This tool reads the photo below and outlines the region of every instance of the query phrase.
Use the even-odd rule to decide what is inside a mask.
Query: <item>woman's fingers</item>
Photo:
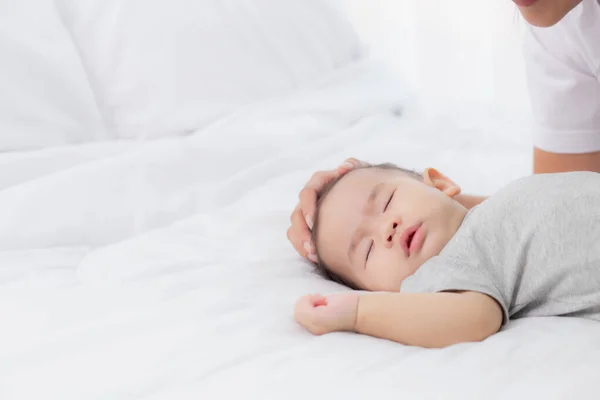
[[[299,194],[299,203],[290,216],[291,225],[287,232],[288,239],[299,254],[313,262],[318,263],[314,245],[311,241],[311,231],[314,225],[318,199],[320,194],[326,185],[355,168],[366,166],[369,164],[354,158],[349,158],[344,163],[334,170],[330,171],[319,171],[313,174],[311,178]]]
[[[296,251],[302,256],[306,258],[310,250],[310,246],[304,243],[310,242],[310,231],[307,225],[302,211],[298,205],[294,210],[290,217],[291,225],[287,232],[288,239],[292,244]]]

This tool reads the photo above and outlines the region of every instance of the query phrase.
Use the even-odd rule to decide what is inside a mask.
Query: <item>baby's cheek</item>
[[[378,290],[390,292],[399,291],[400,285],[406,274],[404,265],[404,260],[399,260],[398,257],[395,257],[393,252],[389,252],[386,256],[379,258],[377,268],[372,268],[373,281],[377,283]]]

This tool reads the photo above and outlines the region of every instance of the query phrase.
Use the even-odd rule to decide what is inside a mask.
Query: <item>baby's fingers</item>
[[[310,324],[311,318],[311,313],[313,308],[312,303],[309,296],[304,296],[297,300],[294,311],[294,317],[297,322],[306,328],[308,328]]]
[[[317,307],[321,305],[326,305],[327,303],[326,297],[319,294],[310,294],[300,297],[296,303],[296,310],[302,311],[306,310],[310,311],[312,308]]]
[[[326,297],[319,294],[309,295],[310,302],[311,302],[313,307],[325,306],[327,305],[327,301]]]
[[[301,297],[296,303],[294,315],[296,321],[305,328],[314,334],[320,334],[324,333],[323,331],[315,319],[316,316],[315,312],[315,308],[321,306],[325,306],[327,302],[325,297],[319,294],[314,294]]]

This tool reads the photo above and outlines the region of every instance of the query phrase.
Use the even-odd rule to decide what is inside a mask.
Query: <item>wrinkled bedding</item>
[[[296,325],[291,316],[295,298],[309,292],[347,290],[316,275],[288,244],[285,234],[298,191],[314,170],[333,167],[350,155],[371,161],[391,161],[410,168],[437,167],[463,186],[465,193],[490,194],[509,181],[530,172],[530,159],[528,116],[505,115],[487,105],[454,105],[430,110],[417,106],[403,86],[369,60],[354,64],[308,88],[244,108],[191,135],[150,141],[115,141],[0,154],[0,399],[202,399],[363,398],[376,395],[378,399],[473,398],[593,398],[600,369],[600,324],[584,320],[536,319],[511,323],[505,330],[480,344],[464,344],[441,350],[424,350],[344,332],[315,338]]]

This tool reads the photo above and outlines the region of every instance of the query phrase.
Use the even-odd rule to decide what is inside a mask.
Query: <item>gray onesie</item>
[[[432,258],[402,283],[401,292],[434,292],[452,290],[476,291],[489,295],[499,303],[504,313],[504,325],[509,319],[538,316],[571,316],[600,320],[600,174],[588,172],[567,173],[529,176],[512,183],[469,212],[458,231],[438,256]]]

